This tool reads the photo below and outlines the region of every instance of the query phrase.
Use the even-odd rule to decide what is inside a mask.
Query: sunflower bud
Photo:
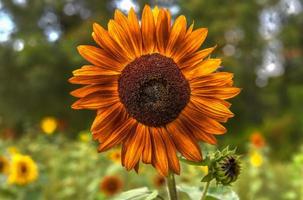
[[[225,157],[222,157],[219,161],[215,163],[215,172],[214,176],[215,176],[217,182],[222,184],[223,185],[228,185],[233,182],[236,181],[240,173],[240,165],[239,160],[237,155],[229,155]]]
[[[240,156],[235,154],[236,149],[232,150],[229,150],[227,146],[223,151],[219,151],[215,152],[213,156],[212,156],[206,159],[210,160],[208,161],[209,173],[201,180],[204,182],[211,181],[209,180],[216,179],[217,184],[228,185],[232,184],[231,183],[236,181],[240,173],[241,168],[240,163]]]

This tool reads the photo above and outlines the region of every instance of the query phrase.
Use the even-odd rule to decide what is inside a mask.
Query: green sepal
[[[213,178],[214,180],[214,177],[212,173],[208,173],[207,175],[202,178],[201,182],[208,182],[212,180]]]

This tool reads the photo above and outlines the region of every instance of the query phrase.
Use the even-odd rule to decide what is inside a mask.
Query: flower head
[[[238,156],[234,155],[228,155],[224,157],[223,157],[215,163],[215,176],[217,183],[219,183],[223,185],[228,185],[237,180],[239,173],[240,175],[240,170],[241,168],[238,160]]]
[[[4,156],[0,155],[0,174],[7,174],[9,169],[9,163],[8,159]]]
[[[52,117],[47,117],[43,118],[40,124],[41,128],[43,132],[49,135],[53,134],[54,132],[57,128],[58,124],[56,118]]]
[[[123,183],[121,179],[119,177],[115,176],[105,176],[102,180],[100,184],[100,191],[104,193],[105,195],[110,196],[111,196],[120,192],[123,187]]]
[[[252,166],[256,167],[260,167],[263,163],[263,158],[262,153],[261,155],[258,151],[254,151],[250,153],[250,159],[249,159]]]
[[[15,154],[19,153],[19,149],[15,146],[10,146],[6,149],[9,154]]]
[[[156,187],[160,187],[164,186],[166,181],[164,176],[158,174],[154,177],[153,182]]]
[[[84,142],[85,143],[89,142],[91,139],[90,132],[88,131],[82,131],[78,134],[80,135],[78,136],[80,141]]]
[[[13,154],[12,157],[8,178],[8,183],[13,184],[24,185],[32,182],[36,180],[38,176],[38,169],[36,164],[32,159],[30,156],[18,154]]]
[[[116,163],[120,163],[121,161],[121,151],[119,149],[115,149],[109,153],[109,159]]]
[[[236,150],[231,150],[230,151],[228,147],[221,151],[218,151],[211,156],[207,157],[207,158],[204,162],[207,164],[208,168],[208,173],[202,180],[203,182],[207,182],[213,180],[211,179],[216,179],[217,184],[228,185],[236,181],[240,173],[241,168],[239,156],[235,154]]]
[[[266,142],[265,144],[265,140],[263,136],[260,132],[255,132],[250,136],[250,140],[252,145],[257,148],[261,148],[265,146]]]
[[[80,99],[73,104],[71,108],[97,110],[97,115],[91,127],[94,139],[100,141],[99,152],[105,151],[117,145],[122,144],[121,157],[122,165],[128,170],[134,169],[138,170],[140,161],[147,164],[152,164],[162,176],[167,176],[169,171],[180,174],[180,166],[177,154],[177,150],[188,160],[197,162],[202,160],[202,155],[197,141],[216,144],[214,135],[226,133],[226,129],[219,122],[225,122],[234,115],[229,109],[230,105],[226,100],[237,95],[240,90],[233,86],[233,75],[229,73],[216,71],[221,63],[221,59],[214,59],[209,56],[215,47],[199,50],[207,35],[207,28],[201,28],[193,31],[193,24],[188,28],[186,19],[183,15],[178,17],[173,24],[168,10],[155,8],[153,12],[149,6],[145,6],[142,13],[141,24],[132,8],[126,17],[119,9],[115,11],[114,19],[109,21],[107,30],[97,24],[93,24],[93,31],[92,35],[98,47],[84,45],[78,47],[79,53],[91,63],[73,72],[74,77],[68,79],[71,83],[85,86],[70,93]]]

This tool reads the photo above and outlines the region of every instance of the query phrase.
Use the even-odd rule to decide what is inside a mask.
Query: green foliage
[[[107,199],[125,199],[135,197],[157,199],[166,199],[166,192],[165,185],[157,185],[154,179],[158,176],[155,169],[148,165],[140,165],[139,175],[134,172],[127,172],[120,164],[115,162],[109,158],[111,151],[100,154],[97,153],[96,146],[93,142],[85,142],[77,140],[72,141],[65,136],[59,133],[51,136],[40,133],[31,132],[18,141],[0,141],[0,149],[1,155],[10,156],[11,147],[17,148],[19,153],[30,155],[38,165],[39,171],[39,176],[36,182],[22,186],[8,185],[4,176],[0,174],[0,199],[29,199],[33,200],[46,199],[96,199],[100,200]],[[219,186],[212,182],[208,194],[209,197],[220,199],[237,199],[235,192],[239,194],[240,199],[257,199],[261,198],[274,199],[278,199],[282,196],[287,196],[287,199],[300,199],[303,194],[300,193],[303,179],[302,175],[303,151],[301,150],[296,153],[291,161],[287,163],[275,162],[268,162],[268,158],[266,154],[262,155],[264,160],[262,165],[258,167],[251,165],[250,154],[243,155],[242,168],[241,174],[238,181],[231,185],[233,187],[225,187]],[[185,200],[196,199],[201,195],[204,184],[200,182],[202,177],[207,174],[199,166],[189,165],[185,163],[182,166],[182,172],[180,176],[176,176],[177,187],[180,198]],[[100,189],[100,183],[104,177],[110,175],[120,177],[123,183],[122,193],[112,197],[107,197]],[[204,148],[204,154],[212,152],[212,148]]]

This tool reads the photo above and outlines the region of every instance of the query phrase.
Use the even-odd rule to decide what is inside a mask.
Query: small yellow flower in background
[[[200,167],[204,174],[208,174],[208,166],[202,166]]]
[[[36,180],[38,176],[38,168],[36,164],[30,156],[18,154],[13,154],[11,162],[8,177],[8,183],[11,184],[24,185],[32,182]]]
[[[251,153],[250,158],[250,162],[252,166],[256,167],[260,167],[263,163],[263,157],[259,152],[255,151]]]
[[[40,124],[41,128],[43,131],[45,133],[49,135],[53,134],[54,132],[57,128],[58,124],[57,120],[53,117],[46,117],[44,118],[43,118]]]
[[[13,155],[14,154],[18,154],[19,153],[19,149],[15,146],[11,146],[6,149],[8,153]]]
[[[91,139],[90,132],[86,130],[84,131],[82,131],[80,132],[78,138],[79,136],[79,140],[85,143],[89,142]]]
[[[9,167],[9,162],[7,158],[3,156],[0,155],[0,174],[7,174]]]
[[[119,149],[115,149],[110,152],[108,158],[109,156],[109,159],[116,163],[121,163],[121,151]]]

